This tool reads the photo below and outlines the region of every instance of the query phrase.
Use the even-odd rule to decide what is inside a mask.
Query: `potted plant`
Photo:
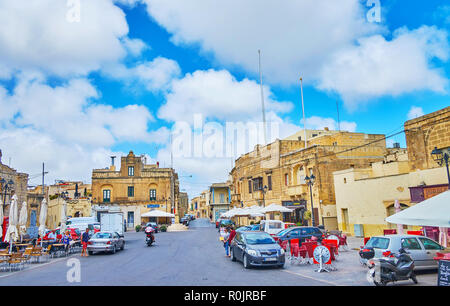
[[[162,225],[160,228],[161,232],[166,232],[167,230],[167,226],[166,225]]]
[[[135,230],[136,228],[136,232],[139,232],[141,229],[141,225],[136,225]]]

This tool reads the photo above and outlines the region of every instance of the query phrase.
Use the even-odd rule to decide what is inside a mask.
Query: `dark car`
[[[149,226],[153,228],[155,231],[155,233],[158,233],[159,229],[159,227],[157,223],[155,222],[148,222],[145,227],[144,230],[145,233],[145,228]]]
[[[185,216],[180,219],[180,223],[182,223],[184,225],[188,226],[190,221],[190,217],[189,216]]]
[[[274,239],[281,242],[281,241],[295,239],[299,239],[300,244],[301,243],[303,242],[307,239],[311,239],[313,236],[317,238],[318,241],[321,241],[323,238],[323,233],[318,227],[306,226],[302,226],[300,227],[292,227],[285,229],[281,231],[277,234],[275,235]]]
[[[253,266],[276,266],[281,268],[284,267],[285,261],[285,252],[269,234],[261,231],[242,231],[237,233],[231,244],[230,249],[232,262],[237,260],[243,262],[244,268],[249,268]]]
[[[258,225],[247,225],[249,226],[244,226],[240,227],[237,229],[235,230],[238,231],[260,231],[260,226]]]

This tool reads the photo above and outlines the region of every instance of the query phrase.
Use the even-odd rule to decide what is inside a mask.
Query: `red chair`
[[[339,247],[341,247],[345,250],[348,250],[347,237],[347,236],[343,234],[343,235],[339,237]]]
[[[423,236],[423,232],[421,231],[407,231],[407,234],[410,235],[416,235]]]
[[[282,241],[279,241],[280,246],[286,251],[287,251],[288,245],[288,241],[286,240]]]
[[[302,243],[302,245],[305,249],[306,247],[306,254],[308,258],[308,261],[311,265],[312,263],[314,247],[315,246],[317,245],[317,241],[306,241]]]
[[[338,240],[330,239],[323,239],[322,242],[323,245],[331,246],[332,252],[333,250],[333,255],[337,255],[332,257],[337,257],[339,255],[338,252],[339,242]]]
[[[383,231],[384,235],[392,235],[397,234],[397,230],[395,229],[386,229]]]

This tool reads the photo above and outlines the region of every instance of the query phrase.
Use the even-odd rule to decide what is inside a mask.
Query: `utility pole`
[[[262,51],[258,50],[259,58],[259,73],[260,79],[261,95],[262,113],[263,119],[264,137],[264,142],[265,146],[267,144],[266,127],[265,108],[264,102],[263,85],[262,80],[261,61],[261,52]]]
[[[303,93],[302,81],[302,77],[300,77],[301,93],[302,108],[303,114],[303,122],[304,128],[305,146],[305,150],[307,147],[307,139],[306,122],[304,106]]]

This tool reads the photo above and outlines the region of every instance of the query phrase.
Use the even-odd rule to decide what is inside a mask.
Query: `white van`
[[[69,218],[66,223],[66,226],[72,228],[77,228],[82,232],[84,232],[88,226],[90,224],[94,224],[98,223],[95,217],[75,217],[73,218]]]
[[[285,229],[284,222],[277,220],[262,220],[260,223],[260,230],[268,233],[271,235],[275,235],[282,230]]]

